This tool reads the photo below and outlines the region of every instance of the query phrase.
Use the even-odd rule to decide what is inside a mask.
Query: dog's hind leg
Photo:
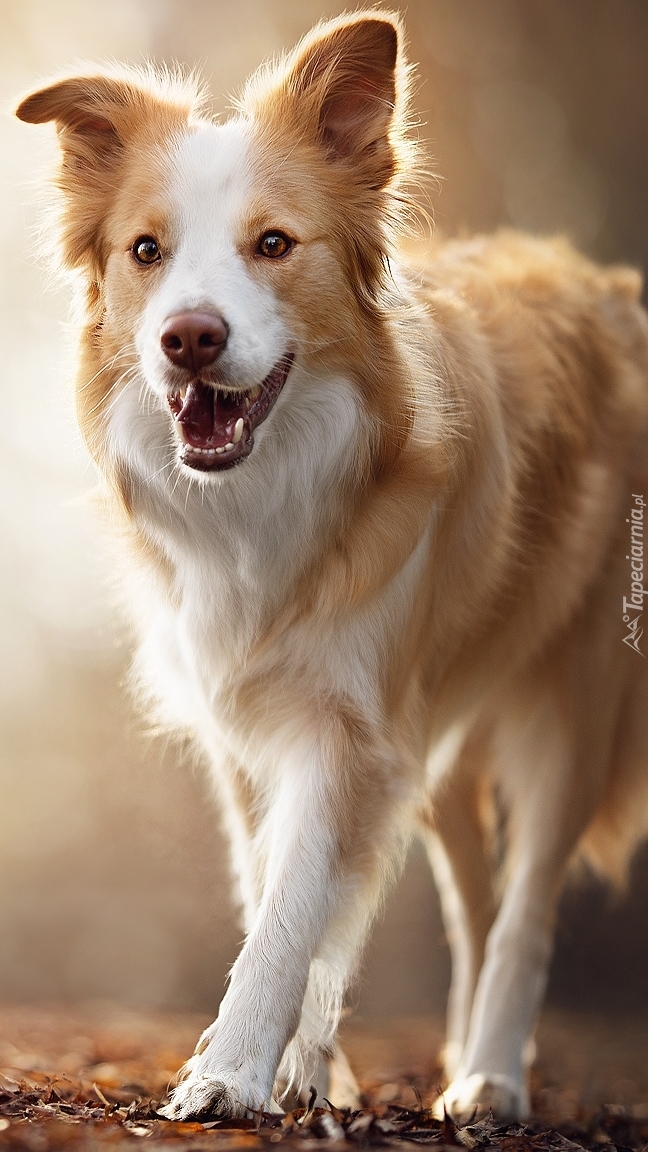
[[[500,908],[488,937],[484,964],[477,983],[467,1040],[456,1075],[444,1094],[445,1106],[459,1121],[471,1115],[476,1107],[491,1108],[500,1116],[524,1116],[530,1108],[525,1083],[525,1054],[541,1002],[552,948],[555,907],[569,859],[598,804],[605,784],[618,701],[611,660],[607,679],[598,666],[579,674],[574,670],[587,651],[572,649],[567,638],[566,652],[555,654],[544,670],[517,687],[515,699],[509,699],[496,735],[496,765],[509,810],[506,880]]]
[[[452,975],[448,1003],[446,1038],[444,1057],[446,1075],[452,1080],[459,1063],[467,1036],[475,989],[483,961],[486,942],[496,911],[493,887],[493,862],[480,804],[485,772],[489,765],[489,736],[480,728],[469,734],[457,759],[430,795],[429,807],[421,813],[421,829],[440,896],[443,917],[452,960]]]

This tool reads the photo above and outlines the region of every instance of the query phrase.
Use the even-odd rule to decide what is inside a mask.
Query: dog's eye
[[[142,236],[137,239],[132,246],[132,251],[133,255],[137,261],[143,264],[151,264],[161,259],[161,251],[156,241],[151,236]]]
[[[293,246],[293,241],[283,233],[276,231],[269,231],[264,234],[258,242],[257,251],[262,256],[273,259],[284,256]]]

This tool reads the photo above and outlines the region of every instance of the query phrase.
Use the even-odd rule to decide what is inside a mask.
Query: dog
[[[137,678],[162,724],[196,739],[219,789],[248,931],[216,1020],[201,1037],[165,1108],[169,1118],[242,1115],[315,1087],[319,1098],[352,1106],[358,1089],[335,1039],[340,1010],[377,908],[414,835],[423,836],[438,885],[453,960],[443,1105],[459,1121],[488,1106],[507,1118],[527,1115],[526,1066],[552,948],[553,913],[569,865],[579,857],[618,880],[648,824],[648,683],[641,634],[648,385],[648,327],[634,270],[596,267],[562,240],[541,240],[506,231],[469,241],[405,240],[420,176],[420,151],[408,117],[408,70],[399,15],[371,9],[320,24],[289,55],[253,75],[230,119],[214,122],[194,78],[152,68],[100,69],[58,79],[22,99],[16,115],[32,125],[54,121],[62,148],[56,198],[60,261],[79,286],[82,310],[77,398],[81,429],[129,543]]]

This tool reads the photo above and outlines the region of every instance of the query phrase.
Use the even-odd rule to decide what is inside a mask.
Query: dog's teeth
[[[223,453],[225,450],[225,446],[219,446],[221,447],[216,447],[215,451],[219,454]]]
[[[243,431],[244,423],[243,418],[239,418],[236,422],[233,433],[232,440],[234,445],[238,444],[241,439]]]
[[[228,451],[234,448],[234,443],[230,442],[224,445],[225,452],[226,451]]]

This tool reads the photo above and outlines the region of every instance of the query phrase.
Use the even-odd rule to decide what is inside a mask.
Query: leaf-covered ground
[[[146,1140],[148,1149],[250,1149],[282,1144],[306,1149],[317,1147],[417,1145],[498,1152],[578,1152],[582,1148],[606,1152],[644,1152],[648,1143],[648,1100],[648,1061],[641,1023],[554,1019],[541,1030],[541,1059],[533,1077],[534,1119],[525,1125],[502,1125],[487,1117],[458,1130],[450,1121],[437,1122],[427,1110],[441,1076],[435,1058],[440,1038],[439,1021],[348,1023],[344,1043],[360,1076],[366,1106],[356,1112],[301,1110],[283,1116],[265,1115],[238,1122],[207,1120],[204,1124],[168,1122],[156,1110],[175,1071],[189,1053],[206,1021],[193,1015],[145,1014],[98,1005],[82,1009],[47,1009],[23,1006],[0,1007],[0,1147],[35,1152],[64,1148],[75,1150],[133,1148],[133,1141]]]

